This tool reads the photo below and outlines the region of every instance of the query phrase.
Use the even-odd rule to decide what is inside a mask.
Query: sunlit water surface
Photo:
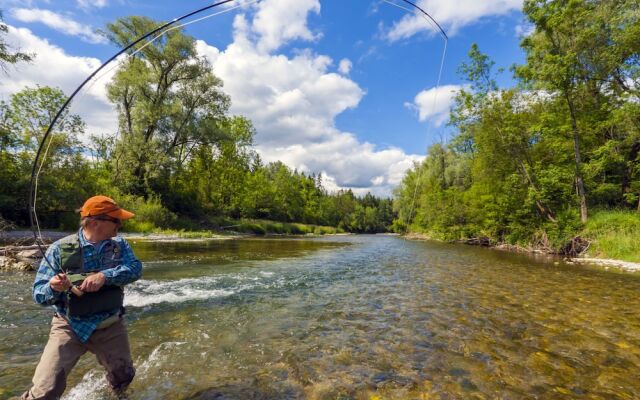
[[[403,399],[514,399],[529,398],[552,399],[640,399],[640,276],[567,265],[547,260],[471,247],[408,241],[393,236],[351,236],[314,239],[258,239],[178,243],[132,243],[136,252],[144,262],[144,278],[126,288],[127,318],[137,374],[128,394],[130,399],[366,399],[374,398]],[[47,337],[51,312],[34,304],[29,296],[33,274],[0,273],[0,399],[18,395],[27,387]],[[95,358],[86,354],[71,374],[65,399],[107,399],[106,382]]]

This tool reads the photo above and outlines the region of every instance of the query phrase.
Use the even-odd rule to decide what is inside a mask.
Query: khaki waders
[[[46,400],[60,398],[65,390],[68,375],[81,356],[88,351],[96,355],[97,359],[107,372],[107,381],[114,392],[119,393],[125,390],[134,377],[135,373],[131,357],[126,327],[120,318],[106,327],[101,326],[92,334],[87,342],[83,343],[79,341],[68,322],[63,318],[57,315],[53,319],[49,339],[46,345],[34,375],[32,388],[23,394],[22,399],[27,400],[41,399]]]

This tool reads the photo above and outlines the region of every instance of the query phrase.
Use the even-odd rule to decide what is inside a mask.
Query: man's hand
[[[99,290],[104,284],[106,280],[105,276],[102,272],[98,272],[90,275],[85,279],[79,287],[80,290],[84,292],[95,292]]]
[[[49,282],[51,287],[54,291],[61,292],[66,291],[70,286],[71,288],[72,284],[69,280],[66,274],[62,273],[58,274],[57,274],[51,278]]]

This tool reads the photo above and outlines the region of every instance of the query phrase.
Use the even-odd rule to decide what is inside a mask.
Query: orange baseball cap
[[[98,195],[99,196],[94,196],[86,200],[81,209],[80,212],[81,217],[88,217],[101,215],[105,215],[122,220],[132,218],[135,214],[119,207],[114,200],[106,196]]]

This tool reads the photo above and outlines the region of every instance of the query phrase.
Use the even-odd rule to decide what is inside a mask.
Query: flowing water
[[[478,248],[426,242],[410,242],[394,236],[350,236],[344,237],[216,241],[179,243],[133,242],[134,250],[144,262],[144,278],[126,288],[127,319],[137,375],[129,391],[129,399],[520,399],[627,399],[640,398],[640,275],[567,265],[560,262]],[[29,290],[33,275],[0,272],[0,399],[16,395],[27,387],[46,339],[51,312],[32,303]],[[104,376],[93,357],[86,354],[72,372],[64,399],[108,399]]]

